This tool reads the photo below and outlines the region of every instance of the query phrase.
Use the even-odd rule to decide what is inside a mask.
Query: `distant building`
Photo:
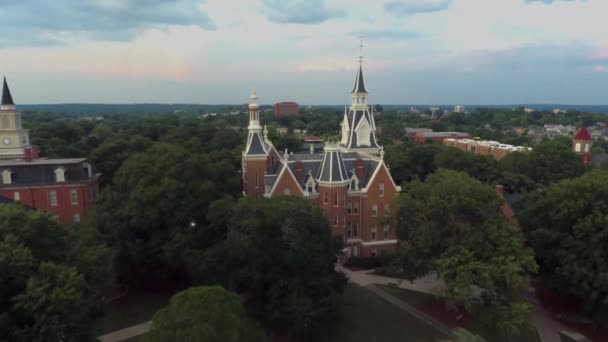
[[[433,132],[433,130],[429,128],[411,128],[407,127],[406,129],[405,127],[405,132],[408,139],[412,140],[414,135],[418,133],[428,133]]]
[[[544,127],[545,132],[545,136],[549,138],[553,138],[556,136],[565,136],[572,135],[576,131],[576,127],[571,125],[566,125],[568,126],[561,125],[545,124]]]
[[[468,139],[446,139],[442,142],[446,145],[457,148],[463,151],[481,155],[491,155],[494,159],[499,160],[503,158],[510,153],[515,152],[527,153],[533,149],[528,147],[505,144],[495,141],[474,140]]]
[[[453,112],[456,113],[465,113],[465,107],[461,105],[457,105],[456,107],[455,105]]]
[[[274,107],[275,117],[278,117],[286,115],[295,115],[299,113],[299,106],[297,103],[293,102],[279,102],[281,103],[276,103]]]
[[[39,157],[39,151],[37,146],[30,145],[28,130],[22,128],[21,113],[16,110],[6,79],[4,78],[2,98],[0,106],[0,198],[4,198],[2,202],[11,201],[20,203],[27,208],[45,211],[57,217],[63,224],[79,223],[90,213],[91,207],[98,193],[98,177],[85,158],[48,159]]]
[[[412,135],[411,140],[416,143],[422,144],[426,143],[427,139],[437,142],[442,143],[446,139],[469,139],[473,138],[467,133],[459,132],[426,132],[418,132]]]
[[[592,138],[588,131],[586,127],[582,127],[576,134],[573,139],[573,150],[576,154],[580,155],[584,164],[587,165],[591,162],[592,158],[592,154],[591,150],[592,144]]]

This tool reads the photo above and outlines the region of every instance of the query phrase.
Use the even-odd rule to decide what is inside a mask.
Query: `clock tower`
[[[16,110],[12,96],[5,77],[4,77],[2,96],[0,107],[0,159],[32,159],[32,148],[30,144],[28,130],[23,129],[20,112]]]

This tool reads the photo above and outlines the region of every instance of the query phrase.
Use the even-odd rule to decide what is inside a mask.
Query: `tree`
[[[527,175],[533,180],[539,184],[546,185],[563,179],[577,177],[581,175],[585,172],[585,167],[581,158],[572,151],[572,141],[568,138],[556,138],[538,145],[530,154],[528,165]]]
[[[469,331],[463,328],[459,328],[454,331],[456,338],[457,338],[455,342],[485,342],[484,338]]]
[[[447,297],[456,304],[462,305],[468,310],[473,310],[474,286],[481,290],[483,317],[487,318],[487,324],[494,324],[506,334],[517,335],[525,322],[528,305],[521,300],[517,291],[528,283],[528,274],[537,270],[531,249],[524,247],[521,233],[506,220],[501,211],[502,202],[492,187],[485,185],[463,173],[441,169],[427,177],[425,182],[416,180],[408,184],[407,190],[398,197],[396,215],[398,231],[404,252],[403,264],[407,275],[412,279],[432,271],[436,272],[445,280]]]
[[[594,311],[608,303],[608,215],[608,172],[597,170],[578,178],[565,180],[529,194],[520,205],[522,209],[521,222],[527,237],[534,249],[544,273],[548,274],[562,292],[573,294],[585,301],[589,310]]]
[[[225,227],[226,238],[208,250],[192,272],[209,281],[216,281],[233,291],[240,293],[246,298],[246,307],[253,317],[268,331],[278,335],[302,336],[317,333],[335,315],[338,298],[345,285],[345,278],[334,270],[335,256],[338,248],[331,235],[327,220],[319,208],[314,208],[302,198],[281,197],[274,199],[257,199],[243,198],[231,205],[213,206],[219,213],[210,211],[210,224],[216,227]]]
[[[107,264],[111,259],[111,254],[108,248],[100,243],[99,238],[83,225],[75,227],[73,231],[68,231],[55,219],[45,213],[29,211],[18,205],[1,205],[0,213],[0,340],[31,341],[81,341],[89,339],[91,330],[89,313],[92,306],[99,305],[101,289],[112,280],[112,270]]]
[[[259,325],[248,316],[242,305],[240,297],[223,289],[222,287],[216,286],[206,287],[202,286],[188,289],[173,296],[168,306],[157,312],[154,316],[151,329],[145,336],[145,340],[151,342],[191,341],[220,342],[264,342],[263,332]]]

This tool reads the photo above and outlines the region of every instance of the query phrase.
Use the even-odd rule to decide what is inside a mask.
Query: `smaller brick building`
[[[83,158],[49,159],[39,157],[38,147],[30,145],[28,131],[22,128],[20,112],[16,110],[6,79],[4,79],[2,99],[0,110],[0,197],[4,203],[9,201],[21,203],[26,207],[51,213],[61,222],[65,224],[79,223],[90,213],[91,207],[99,191],[98,186],[98,176],[94,173],[90,164]]]
[[[494,159],[499,160],[503,158],[508,154],[512,152],[516,152],[527,153],[532,150],[531,148],[522,146],[517,146],[506,144],[502,144],[496,141],[475,140],[469,139],[456,139],[448,138],[443,141],[443,144],[449,146],[457,148],[463,151],[481,155],[491,155]]]
[[[286,115],[295,115],[299,113],[299,106],[297,103],[293,102],[279,102],[281,103],[276,103],[274,107],[275,117],[278,117]]]
[[[427,132],[421,131],[423,132],[417,132],[413,134],[410,138],[413,142],[421,144],[426,143],[427,139],[429,139],[435,142],[442,143],[447,139],[469,139],[473,138],[467,133],[457,132]]]

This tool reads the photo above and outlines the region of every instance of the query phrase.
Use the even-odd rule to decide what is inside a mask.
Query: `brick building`
[[[345,251],[348,256],[372,256],[384,251],[388,252],[393,251],[397,242],[395,228],[389,217],[391,203],[401,189],[394,181],[383,159],[384,153],[381,146],[377,145],[375,121],[367,102],[368,93],[364,84],[362,70],[362,58],[360,58],[354,86],[351,92],[351,107],[345,111],[341,126],[342,138],[340,143],[327,143],[321,153],[315,153],[314,149],[307,153],[279,153],[268,138],[266,130],[262,130],[259,121],[259,107],[254,90],[249,107],[250,124],[246,148],[242,155],[242,170],[243,192],[245,196],[258,198],[284,195],[304,197],[325,212],[334,236],[342,238],[345,244]]]
[[[30,145],[28,130],[22,129],[21,113],[16,110],[6,79],[4,79],[2,99],[0,107],[0,173],[1,177],[0,188],[0,197],[4,202],[9,201],[22,203],[25,207],[48,212],[57,217],[64,224],[78,223],[85,219],[90,212],[91,206],[98,193],[98,175],[95,175],[90,164],[83,158],[59,159],[51,159],[41,158],[37,147]]]
[[[490,141],[466,139],[454,139],[450,138],[443,141],[445,145],[457,148],[463,151],[481,155],[491,155],[494,159],[499,160],[503,158],[508,154],[512,152],[516,152],[527,153],[532,150],[531,148],[522,146],[517,146],[506,144],[502,144],[495,141]]]
[[[275,103],[274,109],[275,115],[275,117],[278,117],[286,115],[295,115],[299,113],[299,106],[297,103],[293,102],[282,102],[278,103]]]
[[[592,137],[586,127],[582,127],[582,128],[578,130],[573,139],[573,150],[576,154],[580,155],[584,164],[587,165],[591,162],[592,158],[592,154],[591,150],[592,144]]]

